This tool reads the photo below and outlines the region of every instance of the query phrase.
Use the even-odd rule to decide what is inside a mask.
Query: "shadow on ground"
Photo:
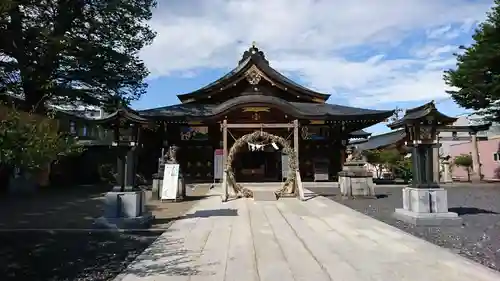
[[[0,213],[5,214],[10,214],[7,216],[0,216],[0,230],[13,229],[87,229],[91,228],[95,218],[101,216],[103,211],[103,200],[104,193],[110,190],[109,186],[102,185],[100,186],[77,186],[65,189],[52,190],[44,192],[39,192],[27,195],[19,195],[0,198]]]
[[[468,215],[487,214],[500,214],[498,213],[493,211],[480,208],[472,207],[456,207],[452,208],[449,208],[449,211],[452,212],[456,213],[460,216],[464,215]]]
[[[162,233],[158,232],[136,232],[132,233],[67,231],[52,232],[40,231],[24,231],[20,232],[0,232],[0,238],[2,242],[0,248],[0,274],[2,281],[19,280],[26,280],[35,281],[40,280],[47,281],[84,280],[92,281],[109,280],[113,278],[125,269],[127,265],[155,240]]]
[[[151,277],[160,275],[173,276],[190,276],[203,274],[204,275],[212,275],[216,272],[212,272],[206,268],[208,268],[216,263],[199,264],[195,264],[194,261],[197,260],[201,252],[191,251],[184,248],[184,238],[177,238],[177,239],[161,236],[146,250],[136,259],[134,263],[127,268],[120,276],[131,275],[139,277]]]
[[[85,230],[92,229],[94,219],[103,214],[103,195],[111,189],[107,186],[86,186],[54,191],[37,193],[30,196],[14,196],[0,199],[0,212],[6,216],[0,216],[0,281],[16,280],[45,281],[90,281],[111,280],[122,271],[158,237],[164,229],[156,231],[130,232],[126,233]],[[185,201],[172,203],[148,201],[148,207],[153,209],[154,214],[160,219],[181,218],[198,201],[203,199],[207,190],[188,191],[190,196]],[[178,259],[169,266],[170,271],[190,271],[182,266],[181,252],[173,253],[169,250],[164,253],[157,249],[158,253],[153,258],[160,256],[177,255]],[[56,229],[70,229],[63,232]],[[152,268],[142,270],[147,270],[155,272]],[[209,214],[198,214],[204,216]]]
[[[217,217],[238,216],[238,210],[236,209],[214,209],[212,210],[200,210],[193,213],[175,217],[173,218],[155,218],[153,225],[169,223],[178,220],[193,218],[202,218]]]

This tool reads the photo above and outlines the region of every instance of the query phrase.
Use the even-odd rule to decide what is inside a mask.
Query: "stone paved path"
[[[282,199],[276,202],[255,202],[249,199],[241,199],[222,204],[219,197],[213,196],[199,202],[185,217],[177,221],[115,280],[130,281],[138,280],[161,281],[290,281],[324,281],[328,280],[351,281],[399,281],[416,280],[439,281],[487,281],[500,280],[500,274],[445,250],[323,197],[316,197],[304,202],[293,199]]]

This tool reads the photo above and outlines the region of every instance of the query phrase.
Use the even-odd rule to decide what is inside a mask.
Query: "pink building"
[[[500,170],[500,158],[499,154],[500,146],[500,136],[489,137],[489,140],[482,140],[478,141],[479,162],[481,163],[481,172],[485,180],[499,179],[500,173],[496,172],[497,168]],[[449,150],[449,154],[452,159],[462,154],[468,154],[472,153],[473,149],[472,143],[471,141],[463,143],[451,144]],[[453,166],[452,171],[452,178],[458,180],[467,180],[467,175],[466,170],[460,167]]]

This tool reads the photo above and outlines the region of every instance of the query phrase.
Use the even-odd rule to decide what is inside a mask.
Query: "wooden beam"
[[[294,124],[287,123],[263,124],[231,124],[223,123],[222,126],[228,128],[275,128],[293,128],[294,126]]]
[[[471,128],[467,127],[448,127],[444,126],[446,127],[439,127],[437,128],[437,132],[475,132],[475,130]]]
[[[472,141],[472,137],[470,136],[459,136],[455,137],[439,137],[439,141]],[[483,137],[478,136],[477,139],[480,140],[488,140],[488,137]]]

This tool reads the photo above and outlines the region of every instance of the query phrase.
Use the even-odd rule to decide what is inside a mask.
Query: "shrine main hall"
[[[144,147],[140,157],[148,160],[140,163],[158,163],[161,150],[173,145],[177,147],[177,158],[182,172],[186,180],[200,182],[212,182],[217,175],[213,165],[222,165],[215,160],[221,150],[230,149],[239,138],[257,131],[263,131],[286,140],[294,150],[298,152],[298,166],[303,181],[336,181],[345,159],[345,149],[349,139],[369,137],[362,129],[384,121],[393,114],[393,110],[374,110],[326,103],[331,95],[317,92],[300,85],[286,77],[272,67],[262,51],[253,44],[243,55],[235,68],[219,79],[202,88],[186,94],[177,95],[180,104],[143,110],[136,112],[141,116],[155,121],[161,129],[146,133],[143,137]],[[282,181],[287,172],[289,159],[278,144],[249,143],[237,153],[232,161],[232,166],[236,179],[241,182],[272,181]],[[141,164],[138,171],[149,176],[156,172],[157,166],[146,164]],[[223,123],[227,130],[225,138],[222,129]]]

